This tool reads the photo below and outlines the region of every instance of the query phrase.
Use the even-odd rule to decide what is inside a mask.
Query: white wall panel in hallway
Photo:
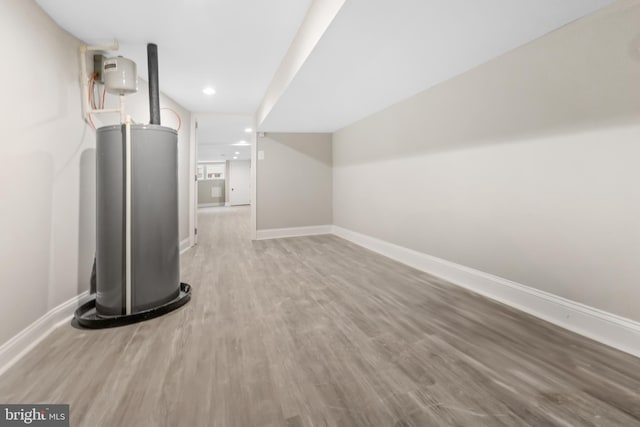
[[[257,230],[265,230],[328,225],[332,224],[332,145],[331,134],[323,133],[269,133],[263,138],[258,138],[257,183]]]
[[[251,162],[247,160],[233,160],[229,162],[229,203],[231,206],[242,205],[247,205],[251,203],[250,197],[251,191],[251,177],[250,170]]]

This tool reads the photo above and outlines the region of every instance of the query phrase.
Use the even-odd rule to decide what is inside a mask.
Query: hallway
[[[70,403],[72,425],[89,426],[447,426],[640,425],[640,364],[639,360],[484,298],[329,235],[253,242],[249,238],[249,207],[230,207],[199,210],[199,244],[182,255],[182,280],[193,285],[192,301],[177,311],[151,321],[109,330],[85,331],[63,325],[0,378],[0,402]]]

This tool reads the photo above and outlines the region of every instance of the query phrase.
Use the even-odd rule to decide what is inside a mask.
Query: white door
[[[251,178],[250,169],[250,160],[233,160],[229,162],[229,199],[230,205],[246,205],[250,204],[250,187]]]

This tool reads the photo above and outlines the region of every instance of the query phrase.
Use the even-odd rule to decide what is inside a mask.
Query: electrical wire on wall
[[[90,85],[91,87],[91,92],[92,102],[91,104],[93,109],[97,109],[96,100],[96,82],[95,78],[96,78],[98,74],[96,72],[93,80]]]
[[[176,130],[179,131],[181,128],[182,121],[181,117],[178,112],[173,109],[167,107],[163,107],[159,110],[167,110],[173,113],[176,117],[178,121],[178,126]]]
[[[100,90],[99,83],[95,79],[99,76],[98,72],[94,72],[88,79],[88,93],[87,97],[90,108],[97,110],[94,112],[100,112],[105,109],[106,97],[107,93],[105,83],[101,84],[103,90]],[[88,112],[87,116],[93,129],[96,129],[95,124],[92,118],[92,112]],[[181,124],[181,120],[178,114],[179,125]],[[131,119],[130,123],[135,124],[136,122]]]
[[[94,88],[95,78],[99,75],[97,74],[99,73],[95,72],[90,76],[89,81],[89,91],[87,95],[89,104],[91,106],[95,109],[95,105]],[[95,125],[92,118],[91,112],[89,112],[88,115],[88,119],[93,129],[96,129]]]
[[[106,96],[106,89],[104,83],[102,86],[101,97],[99,87],[97,91],[99,95],[96,95],[96,79],[99,73],[95,72],[89,76],[88,83],[88,91],[87,98],[89,106],[95,110],[99,108],[103,110],[105,108]],[[174,114],[177,120],[177,126],[176,130],[180,131],[182,124],[182,119],[179,113],[174,109],[167,107],[163,107],[159,110],[167,110]],[[87,116],[90,124],[94,130],[96,127],[92,117],[92,113],[90,111]],[[135,123],[132,119],[131,123]]]
[[[95,129],[96,127],[93,118],[93,114],[104,113],[123,113],[122,109],[115,108],[107,109],[97,107],[104,104],[104,89],[107,85],[103,85],[103,96],[95,96],[96,87],[95,80],[99,73],[95,72],[88,76],[87,55],[93,52],[116,51],[119,49],[119,43],[114,39],[113,44],[109,45],[91,46],[82,44],[79,49],[80,53],[80,75],[82,102],[82,114],[84,119]],[[138,89],[132,90],[128,86],[126,93],[132,93]],[[131,76],[131,80],[135,79],[135,67],[134,72]]]

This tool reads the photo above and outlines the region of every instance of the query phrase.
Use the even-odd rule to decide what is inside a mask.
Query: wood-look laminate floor
[[[84,331],[65,326],[57,330],[0,378],[0,403],[70,403],[73,426],[465,426],[640,426],[640,361],[363,249],[331,235],[253,242],[249,240],[249,209],[243,208],[210,208],[199,213],[200,244],[182,256],[183,280],[193,285],[193,300],[184,308],[152,321],[110,330]]]

